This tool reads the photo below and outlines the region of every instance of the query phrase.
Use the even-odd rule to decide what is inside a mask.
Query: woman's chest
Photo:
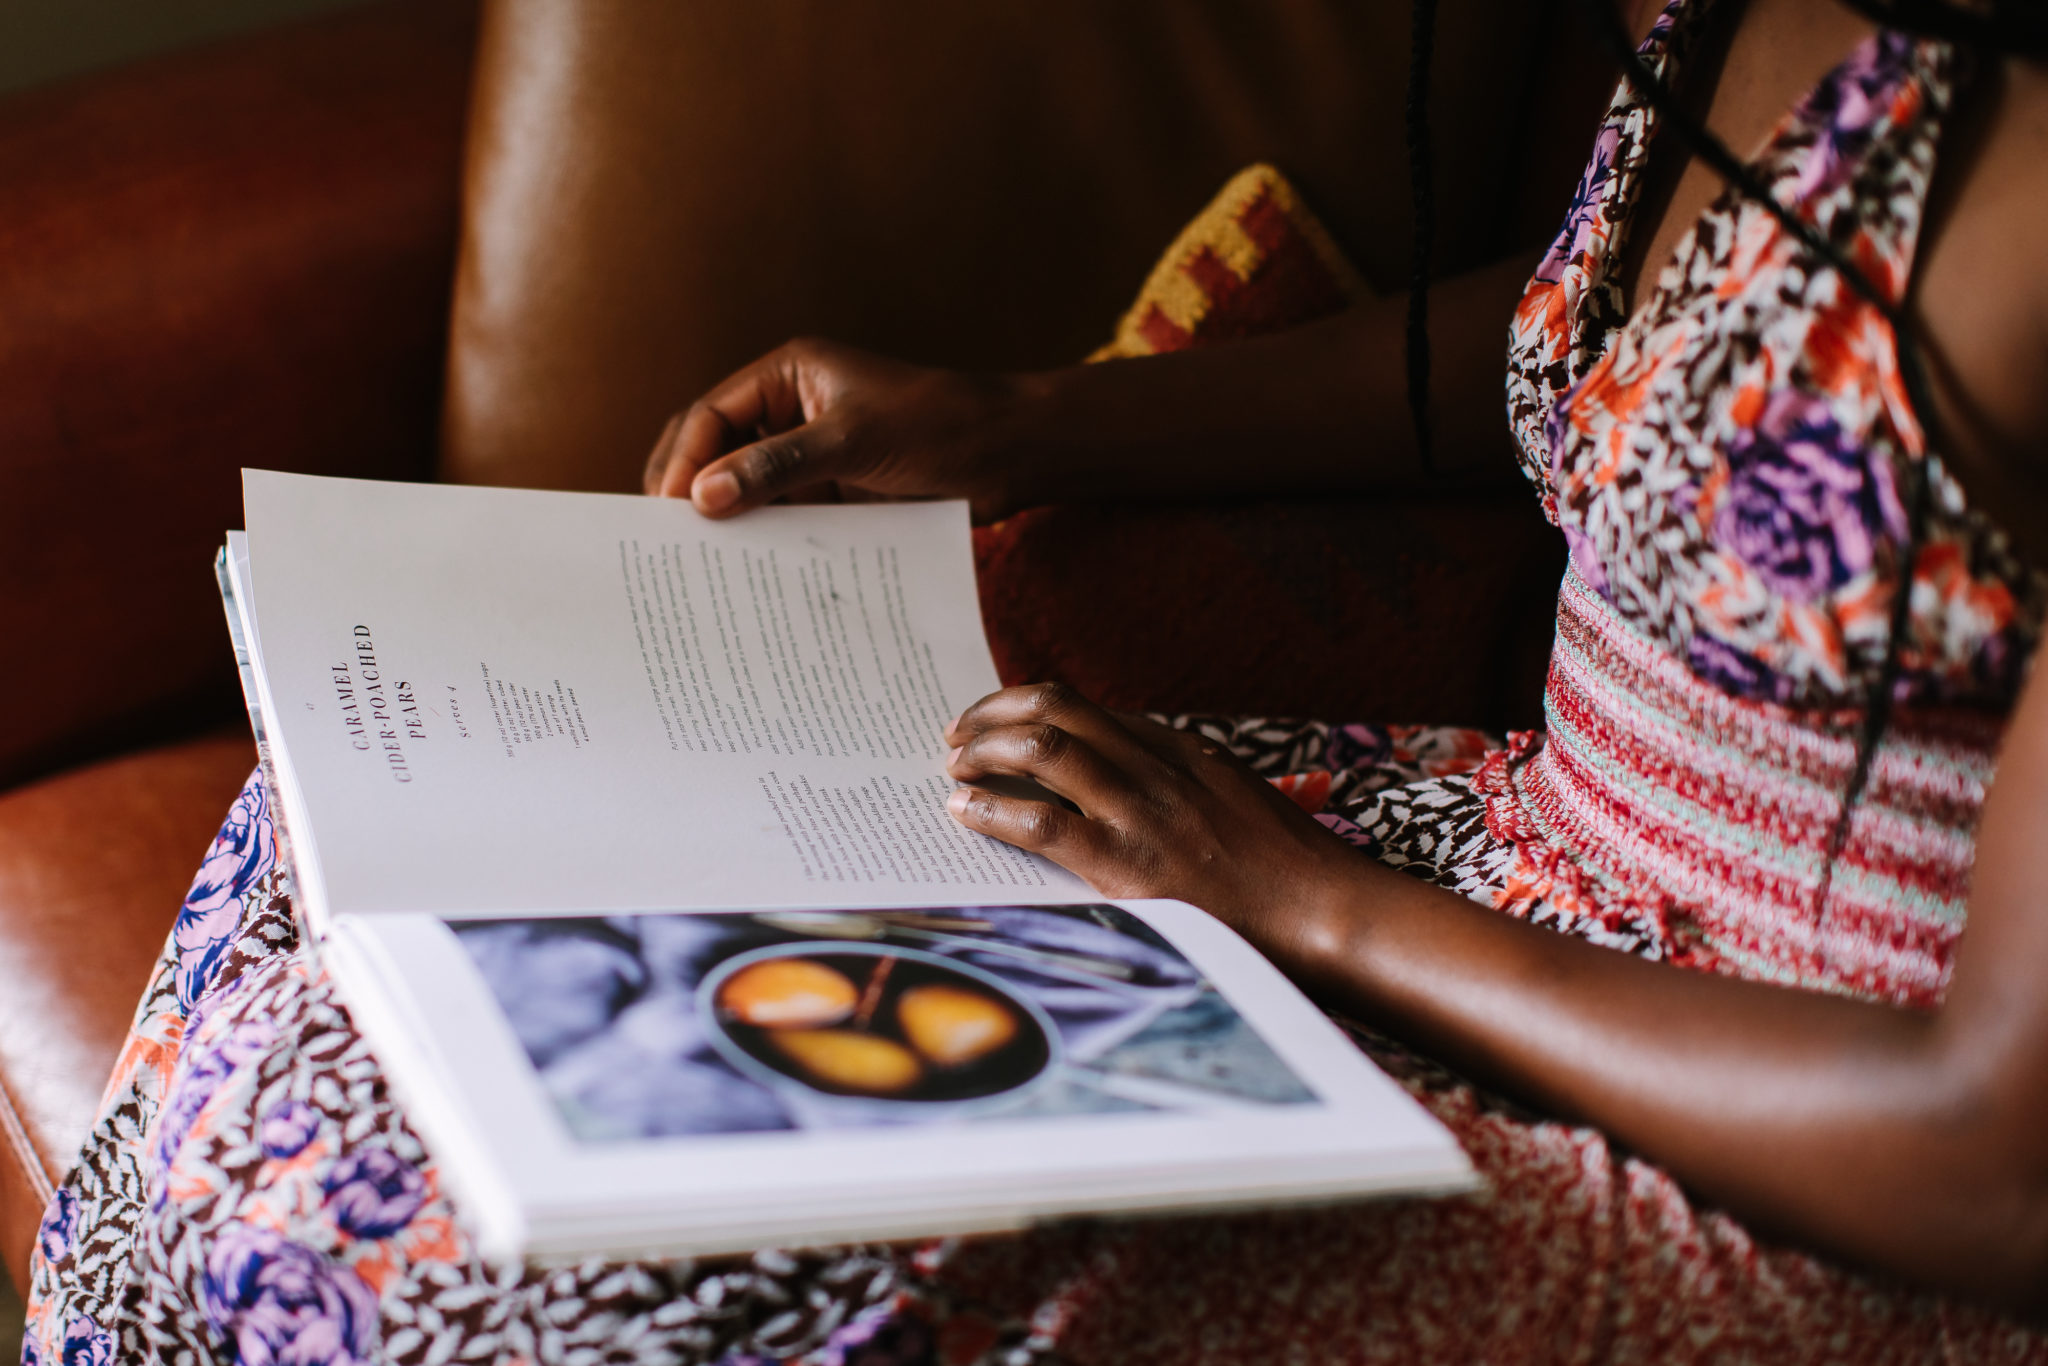
[[[1523,321],[1539,317],[1548,291],[1562,371],[1539,433],[1524,423],[1521,435],[1548,486],[1580,575],[1632,623],[1682,656],[1697,673],[1741,696],[1806,706],[1859,702],[1887,659],[1898,582],[1910,572],[1910,612],[1897,650],[1912,692],[1950,700],[2008,699],[2038,628],[2042,584],[2020,564],[2004,534],[1974,510],[1946,462],[1921,460],[1927,443],[1900,366],[1895,305],[1912,273],[1935,161],[1936,104],[1947,96],[1941,53],[1890,34],[1862,44],[1782,120],[1753,164],[1757,186],[1722,193],[1693,215],[1633,315],[1626,317],[1619,264],[1631,203],[1644,192],[1640,124],[1619,108],[1605,197],[1592,195],[1554,285],[1534,287]],[[1765,194],[1790,207],[1812,230],[1766,209]],[[1664,220],[1690,207],[1676,194]]]

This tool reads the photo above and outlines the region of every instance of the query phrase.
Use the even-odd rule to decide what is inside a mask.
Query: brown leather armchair
[[[1294,176],[1372,282],[1392,288],[1405,276],[1408,215],[1400,125],[1408,6],[1387,0],[990,0],[711,0],[679,7],[620,0],[500,0],[482,12],[447,0],[376,8],[0,103],[0,628],[12,648],[0,701],[0,1255],[20,1280],[42,1207],[76,1150],[189,875],[251,760],[207,563],[223,529],[239,523],[238,467],[585,488],[629,488],[664,417],[726,371],[793,333],[821,333],[926,360],[986,367],[1045,365],[1083,354],[1103,337],[1159,250],[1236,168],[1268,159]],[[1443,0],[1434,113],[1441,173],[1439,262],[1453,270],[1547,231],[1577,163],[1572,128],[1599,82],[1550,77],[1585,66],[1542,6],[1507,0]],[[1432,633],[1426,612],[1385,654],[1424,663],[1339,681],[1333,698],[1358,714],[1500,721],[1507,715],[1442,716],[1442,702],[1529,695],[1456,680],[1528,676],[1530,629]],[[1437,582],[1469,597],[1553,565],[1532,514],[1521,507],[1455,510],[1473,534]],[[1236,695],[1152,696],[1153,705],[1262,706],[1258,678]],[[1093,519],[1056,557],[1107,535],[1136,510]]]

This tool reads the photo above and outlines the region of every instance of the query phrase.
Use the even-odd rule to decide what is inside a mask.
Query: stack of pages
[[[1178,902],[1106,902],[1057,866],[962,829],[946,814],[943,729],[964,706],[999,686],[977,612],[966,508],[959,503],[777,508],[714,524],[675,500],[332,480],[247,471],[244,533],[230,533],[219,575],[304,924],[487,1256],[694,1253],[999,1229],[1066,1214],[1254,1205],[1468,1188],[1472,1170],[1454,1140],[1252,949],[1203,911]]]

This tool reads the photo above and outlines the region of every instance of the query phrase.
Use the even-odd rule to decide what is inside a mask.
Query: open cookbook
[[[691,1254],[1002,1229],[1060,1215],[1227,1207],[1468,1188],[1474,1175],[1455,1141],[1254,950],[1203,911],[1174,901],[1106,902],[1059,867],[961,828],[946,813],[945,724],[998,683],[979,617],[964,503],[775,508],[716,524],[675,500],[331,479],[245,471],[246,533],[230,533],[217,569],[307,941],[316,946],[486,1256]]]

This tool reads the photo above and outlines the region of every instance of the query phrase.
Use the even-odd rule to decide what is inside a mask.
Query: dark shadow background
[[[155,54],[175,50],[301,16],[337,9],[363,0],[10,0],[0,7],[0,92],[22,89]]]

